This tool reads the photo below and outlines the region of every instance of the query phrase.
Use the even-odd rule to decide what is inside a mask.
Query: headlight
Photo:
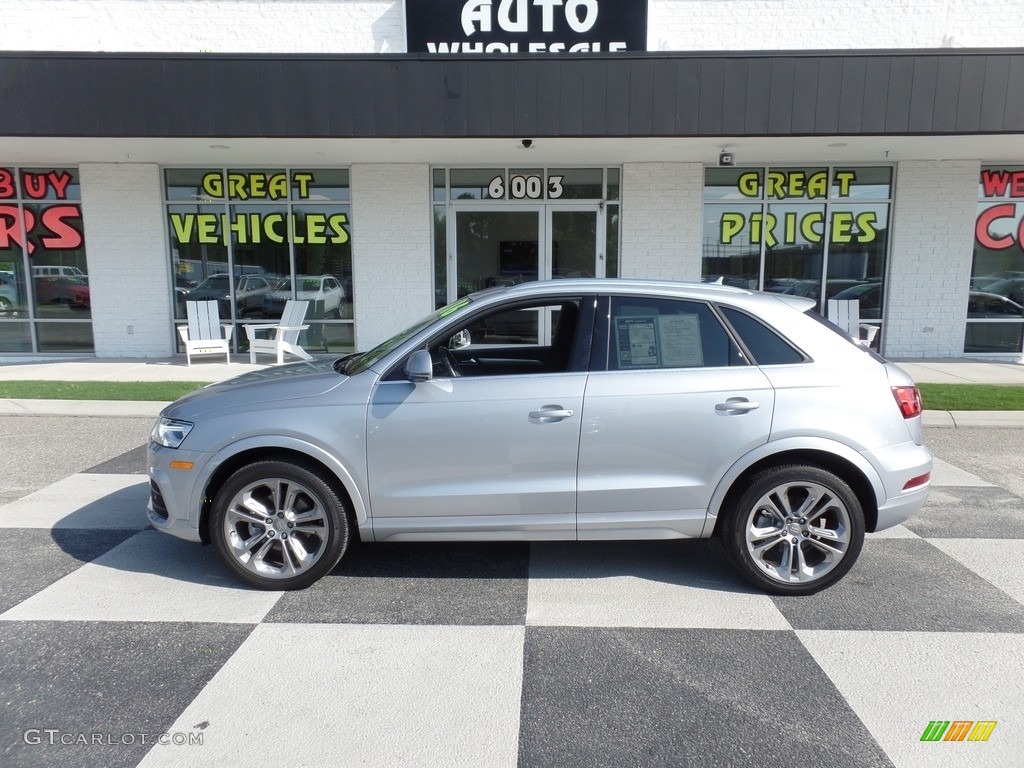
[[[194,425],[190,422],[162,417],[154,427],[151,436],[151,440],[160,445],[177,449],[187,436]]]

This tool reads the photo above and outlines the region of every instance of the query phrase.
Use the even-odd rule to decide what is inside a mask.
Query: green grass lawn
[[[39,399],[173,401],[185,394],[205,386],[209,382],[119,382],[97,381],[49,381],[28,380],[24,381],[0,381],[0,399]]]
[[[88,381],[65,382],[61,381],[0,381],[0,398],[9,399],[125,400],[152,401],[172,401],[189,392],[205,386],[207,382],[122,382]],[[933,410],[1024,410],[1024,386],[949,384],[919,384],[925,409]]]
[[[932,384],[923,383],[917,384],[922,394],[923,408],[930,410],[992,411],[1009,410],[1024,410],[1024,387],[1004,385],[949,384]]]

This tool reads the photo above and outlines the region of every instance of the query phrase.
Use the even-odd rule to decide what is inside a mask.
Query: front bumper
[[[151,486],[151,494],[147,509],[148,519],[155,529],[189,541],[201,542],[200,525],[202,510],[202,488],[196,486],[209,456],[204,453],[167,448],[150,442],[147,453],[148,472]],[[189,461],[193,463],[192,469],[173,469],[169,466],[171,461]]]

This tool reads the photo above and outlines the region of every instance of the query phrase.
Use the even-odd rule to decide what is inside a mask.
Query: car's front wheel
[[[350,534],[348,511],[334,480],[313,464],[288,458],[259,461],[241,468],[231,475],[215,495],[211,511],[210,528],[211,538],[222,561],[245,582],[262,589],[285,590],[305,588],[329,572],[337,564],[348,545]]]
[[[792,465],[768,469],[753,476],[747,488],[723,514],[721,536],[723,545],[732,563],[747,580],[767,592],[782,595],[800,595],[811,594],[835,583],[852,568],[863,546],[865,527],[862,505],[848,484],[836,475],[816,466]]]

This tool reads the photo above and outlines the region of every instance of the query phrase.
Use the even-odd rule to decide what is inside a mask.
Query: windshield
[[[349,375],[355,375],[371,367],[375,363],[409,339],[439,320],[444,318],[468,305],[472,299],[464,297],[434,312],[365,353],[353,357],[345,364],[343,372]]]

